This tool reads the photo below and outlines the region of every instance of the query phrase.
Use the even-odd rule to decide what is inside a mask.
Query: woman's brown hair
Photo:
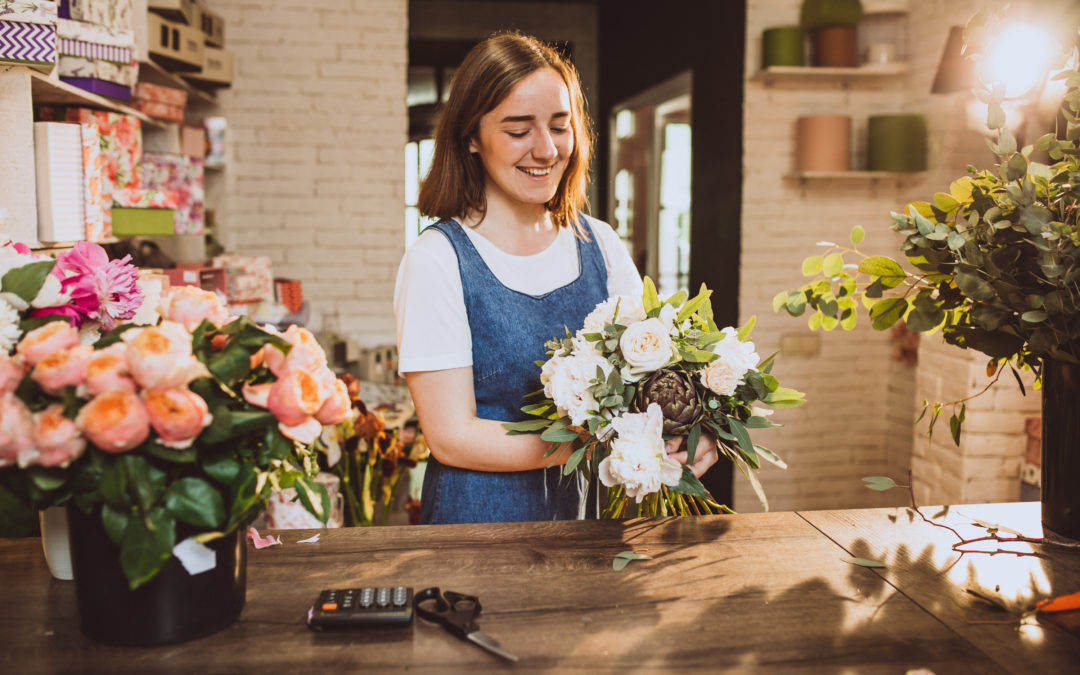
[[[430,171],[420,187],[418,198],[418,210],[426,216],[442,219],[461,217],[471,213],[486,214],[485,173],[480,157],[470,152],[469,143],[478,133],[481,118],[500,104],[520,81],[534,72],[549,67],[558,72],[568,88],[571,102],[570,121],[575,142],[556,194],[546,205],[556,226],[573,228],[580,236],[584,234],[576,216],[587,203],[586,190],[592,144],[591,128],[586,113],[584,99],[577,70],[552,47],[521,33],[512,32],[494,35],[472,48],[454,75],[448,99],[440,112],[435,131],[435,146]]]

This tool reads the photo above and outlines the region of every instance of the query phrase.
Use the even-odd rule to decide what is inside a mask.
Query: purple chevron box
[[[39,0],[0,0],[0,62],[11,62],[29,66],[49,73],[55,68],[57,61],[56,12],[56,3]]]

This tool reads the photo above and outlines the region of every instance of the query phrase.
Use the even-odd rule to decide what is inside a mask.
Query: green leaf
[[[43,260],[29,263],[20,267],[12,269],[5,273],[0,281],[0,288],[3,292],[12,293],[27,303],[32,302],[43,285],[56,263],[56,260]]]
[[[657,294],[656,288],[651,278],[645,276],[643,280],[644,291],[643,292],[643,307],[646,313],[652,312],[661,306],[660,300]]]
[[[996,103],[992,103],[988,107],[987,123],[986,124],[989,129],[994,130],[1002,128],[1005,123],[1005,112],[1001,105]]]
[[[132,507],[132,502],[127,492],[128,481],[125,466],[120,457],[111,456],[104,461],[101,480],[99,489],[105,502],[122,510]]]
[[[134,492],[137,502],[143,513],[149,512],[161,498],[166,490],[168,477],[165,473],[150,463],[145,457],[129,453],[122,456],[121,460],[125,466],[129,488]]]
[[[516,422],[505,422],[501,424],[505,429],[516,432],[534,432],[546,428],[551,425],[552,421],[548,419],[535,419]]]
[[[214,354],[206,365],[213,375],[231,387],[235,386],[250,374],[250,365],[251,353],[241,345],[230,341],[229,346],[221,352]]]
[[[884,330],[889,328],[899,320],[906,312],[908,305],[907,300],[903,298],[885,298],[874,303],[870,310],[870,316],[874,330]]]
[[[101,516],[102,523],[107,535],[113,543],[119,546],[122,540],[129,523],[130,517],[129,513],[115,508],[106,503],[102,505]]]
[[[993,287],[990,283],[973,273],[961,272],[957,272],[955,276],[955,281],[960,290],[971,299],[979,301],[986,301],[994,298],[996,294]]]
[[[865,231],[862,226],[856,225],[852,230],[850,234],[850,240],[853,245],[857,245],[863,241],[865,237]]]
[[[841,560],[850,564],[870,568],[882,568],[886,567],[884,562],[858,557],[842,557]]]
[[[788,312],[793,316],[800,316],[805,310],[807,303],[806,296],[804,293],[795,291],[788,294],[786,304]]]
[[[962,250],[966,242],[964,236],[956,232],[954,232],[949,234],[946,241],[949,248],[956,251]]]
[[[1020,318],[1024,321],[1030,323],[1038,323],[1044,321],[1048,318],[1047,312],[1040,310],[1032,310],[1023,313]]]
[[[1057,140],[1056,134],[1052,133],[1047,133],[1037,139],[1033,146],[1035,150],[1044,151],[1049,149],[1051,142]]]
[[[733,417],[728,419],[728,426],[731,432],[735,437],[740,450],[750,464],[756,468],[758,464],[758,459],[748,432],[742,422]],[[773,391],[771,395],[777,394]]]
[[[1015,181],[1024,177],[1027,172],[1027,161],[1021,154],[1014,154],[1002,168],[1003,172],[1003,176],[1006,181]]]
[[[863,477],[862,479],[868,489],[879,491],[885,491],[897,486],[894,480],[888,477],[882,476]]]
[[[563,428],[557,428],[553,426],[545,430],[541,435],[541,439],[553,443],[558,443],[572,441],[579,437],[579,433],[571,429]]]
[[[32,507],[3,484],[0,482],[0,537],[27,537],[33,533],[38,523],[37,515]]]
[[[229,521],[224,529],[228,531],[237,525],[245,516],[248,511],[258,500],[258,496],[255,492],[258,480],[257,470],[249,464],[241,464],[236,476],[232,482],[230,490],[231,502]]]
[[[709,302],[712,292],[711,290],[705,290],[687,302],[679,311],[676,318],[676,322],[681,324],[685,320],[691,316],[702,307]]]
[[[198,527],[215,528],[221,524],[225,517],[224,503],[219,490],[203,479],[191,477],[179,479],[168,488],[165,499],[165,508],[178,520]]]
[[[823,267],[823,256],[818,255],[805,258],[802,262],[802,274],[805,276],[814,276],[821,272]]]
[[[681,306],[686,300],[689,294],[684,290],[680,290],[672,295],[663,302],[677,308]]]
[[[671,489],[676,492],[705,499],[711,499],[711,496],[697,477],[693,473],[689,466],[685,464],[682,467],[682,473],[679,484]]]
[[[693,424],[689,431],[687,441],[687,464],[693,465],[695,459],[696,449],[700,440],[702,431],[701,424]]]
[[[775,295],[772,303],[773,311],[777,312],[786,307],[788,295],[787,291],[781,291]]]
[[[586,449],[584,446],[572,452],[563,468],[563,475],[568,475],[574,472],[585,455]]]
[[[129,583],[130,590],[134,590],[154,578],[164,564],[172,555],[172,549],[175,544],[175,522],[170,514],[164,509],[159,508],[150,512],[145,519],[134,517],[130,519],[120,545],[120,564]]]
[[[293,486],[296,490],[299,498],[304,507],[321,522],[325,524],[329,517],[331,509],[331,503],[328,491],[324,485],[305,475],[297,476]]]
[[[146,454],[164,461],[177,464],[192,464],[197,461],[198,451],[194,446],[186,449],[175,449],[167,447],[152,441],[146,444]]]
[[[805,404],[805,393],[792,389],[783,387],[779,387],[768,394],[762,401],[771,406],[778,409],[796,407]]]
[[[228,455],[219,457],[204,459],[202,462],[202,468],[211,478],[220,483],[226,485],[232,484],[240,470],[240,464],[236,459]]]
[[[859,263],[858,272],[880,279],[883,285],[888,288],[895,287],[907,278],[907,274],[900,265],[890,258],[883,256],[870,256]]]
[[[46,492],[58,489],[66,483],[67,479],[68,470],[60,468],[51,468],[36,466],[31,466],[26,471],[34,485]]]
[[[626,567],[632,560],[649,560],[654,559],[650,556],[634,552],[632,551],[625,551],[616,555],[613,560],[613,569],[616,571],[620,571]]]
[[[842,271],[844,262],[842,254],[838,253],[834,253],[825,257],[822,266],[822,272],[829,277],[834,277]]]
[[[737,339],[741,342],[745,342],[749,340],[752,331],[756,325],[756,315],[752,315],[743,326],[740,327],[736,332]]]

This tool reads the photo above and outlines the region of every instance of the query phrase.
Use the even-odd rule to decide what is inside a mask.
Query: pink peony
[[[213,419],[204,400],[199,396],[185,387],[144,392],[143,399],[149,415],[150,423],[157,435],[161,444],[176,449],[184,449],[190,447],[202,430],[211,423]]]
[[[94,445],[104,451],[112,453],[120,453],[128,451],[138,446],[148,438],[150,431],[150,422],[147,409],[137,395],[130,392],[115,390],[98,395],[81,408],[75,421],[78,428]]]
[[[278,427],[282,434],[291,439],[306,444],[311,444],[318,438],[322,431],[323,427],[316,418],[308,417],[305,421],[295,425],[287,425],[280,421]]]
[[[192,337],[181,324],[166,321],[158,326],[130,329],[121,334],[127,346],[127,365],[136,382],[142,387],[152,389],[168,389],[183,386],[195,378],[209,375],[204,366],[194,357],[192,351]]]
[[[70,462],[83,454],[87,442],[80,433],[74,421],[69,419],[63,415],[63,406],[59,404],[51,404],[43,411],[33,414],[33,426],[32,435],[33,443],[40,454],[32,463],[44,466],[59,466],[66,467]]]
[[[290,343],[291,347],[288,356],[284,355],[279,348],[267,344],[263,349],[263,353],[266,364],[273,374],[280,377],[285,369],[300,369],[313,373],[327,366],[326,353],[309,330],[291,324],[280,336]],[[278,333],[272,329],[266,332]]]
[[[268,407],[281,423],[291,426],[303,423],[320,409],[325,397],[321,395],[321,391],[317,381],[310,373],[298,369],[288,371],[271,386],[268,397]]]
[[[11,392],[0,397],[0,467],[6,466],[17,463],[21,466],[25,466],[38,454],[33,445],[32,434],[33,425],[30,410]]]
[[[27,333],[16,347],[16,353],[27,365],[32,366],[48,355],[79,345],[79,334],[75,327],[64,321],[51,321]]]
[[[65,350],[55,352],[39,360],[32,370],[31,378],[40,385],[45,392],[54,395],[59,395],[65,386],[77,386],[83,383],[87,364],[93,352],[92,347],[85,345],[78,345]]]
[[[0,396],[14,391],[18,386],[25,374],[23,367],[17,362],[9,357],[5,354],[0,354]]]
[[[242,389],[242,394],[245,401],[254,406],[262,408],[268,408],[268,404],[269,392],[273,385],[271,383],[259,384],[251,384],[245,383]]]
[[[171,289],[164,303],[166,307],[164,315],[167,320],[182,324],[189,331],[194,331],[204,319],[219,327],[228,322],[229,316],[227,309],[217,294],[211,291],[206,291],[194,286],[180,286]]]
[[[137,385],[130,375],[127,363],[127,345],[121,341],[94,352],[87,363],[84,383],[88,392],[93,396],[111,390],[122,390],[132,392],[136,391]]]
[[[344,421],[348,418],[352,408],[352,402],[349,396],[347,385],[341,379],[335,378],[333,392],[324,402],[315,415],[316,419],[324,425],[333,425]]]
[[[132,318],[144,299],[138,284],[138,269],[129,263],[130,256],[110,261],[106,252],[101,246],[87,242],[77,242],[72,250],[58,255],[54,273],[59,274],[66,284],[70,284],[70,293],[76,305],[87,308],[87,316],[100,322],[106,330],[113,328],[117,322]]]

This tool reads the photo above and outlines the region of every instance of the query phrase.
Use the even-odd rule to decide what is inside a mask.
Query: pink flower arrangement
[[[67,316],[76,327],[80,326],[88,319],[98,321],[105,330],[110,330],[120,321],[131,318],[142,302],[143,296],[138,286],[138,269],[129,264],[130,256],[111,261],[102,247],[88,242],[77,242],[72,250],[59,254],[52,274],[61,280],[62,289],[71,299],[70,303],[56,307],[47,307],[35,310],[33,316],[56,314]]]

